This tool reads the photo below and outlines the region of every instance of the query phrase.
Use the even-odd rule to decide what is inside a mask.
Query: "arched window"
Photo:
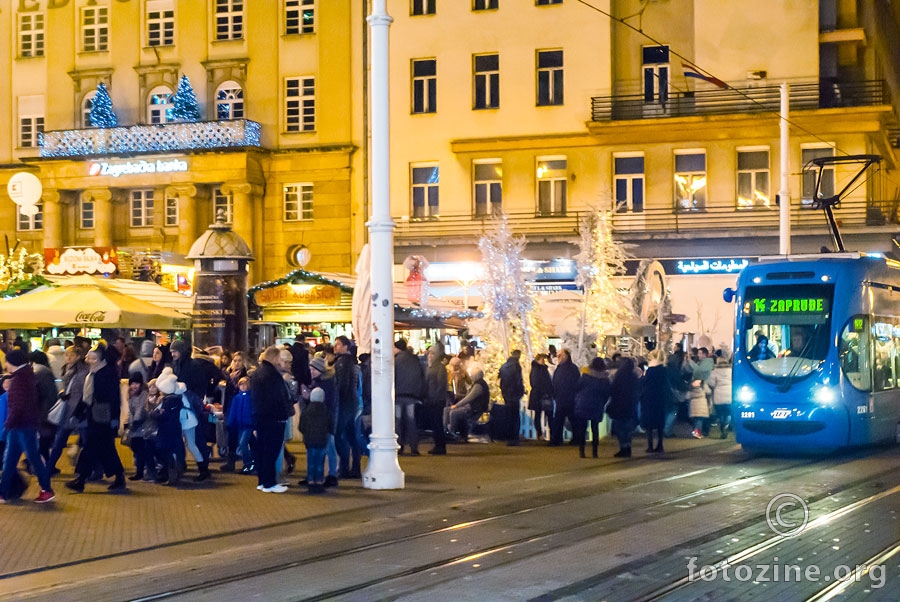
[[[217,119],[221,120],[234,119],[242,119],[244,116],[244,110],[243,91],[240,85],[234,81],[225,81],[217,88],[216,95],[216,109]]]
[[[147,108],[148,112],[148,123],[153,124],[160,124],[170,122],[173,118],[172,113],[174,106],[173,91],[166,86],[157,86],[151,90],[148,96]]]
[[[84,95],[81,106],[82,110],[81,112],[82,118],[82,127],[86,128],[93,127],[90,116],[90,114],[93,104],[94,97],[96,96],[96,90],[92,90]]]

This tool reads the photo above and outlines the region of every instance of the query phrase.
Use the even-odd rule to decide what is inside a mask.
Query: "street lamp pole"
[[[394,380],[393,337],[394,313],[392,269],[393,265],[393,230],[395,226],[390,214],[389,141],[389,27],[393,20],[386,12],[386,0],[373,0],[372,13],[366,18],[371,31],[372,49],[371,58],[372,98],[372,217],[368,224],[371,248],[372,334],[372,431],[369,447],[369,461],[363,476],[363,486],[370,489],[402,489],[405,484],[405,476],[398,463],[398,448],[394,417]]]

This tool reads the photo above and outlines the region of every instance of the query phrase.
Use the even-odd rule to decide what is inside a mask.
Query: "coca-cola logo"
[[[81,311],[76,314],[75,319],[76,322],[92,323],[96,323],[101,322],[105,320],[105,311],[95,311],[91,312],[87,311]]]

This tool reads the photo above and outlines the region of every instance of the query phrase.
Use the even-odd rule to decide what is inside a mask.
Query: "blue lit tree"
[[[178,88],[174,96],[172,114],[173,119],[180,121],[200,121],[200,114],[197,99],[187,76],[182,74]]]
[[[105,84],[101,82],[98,85],[96,93],[92,101],[89,117],[90,117],[91,126],[103,128],[117,127],[117,118],[112,106],[112,102]]]

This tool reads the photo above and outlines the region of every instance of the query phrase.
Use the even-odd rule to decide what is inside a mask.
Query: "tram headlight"
[[[740,388],[737,392],[736,398],[739,402],[747,404],[751,403],[755,401],[755,393],[750,387],[745,385]]]
[[[837,401],[837,392],[833,388],[826,386],[822,386],[815,390],[813,397],[814,397],[815,402],[824,405],[831,405]]]

